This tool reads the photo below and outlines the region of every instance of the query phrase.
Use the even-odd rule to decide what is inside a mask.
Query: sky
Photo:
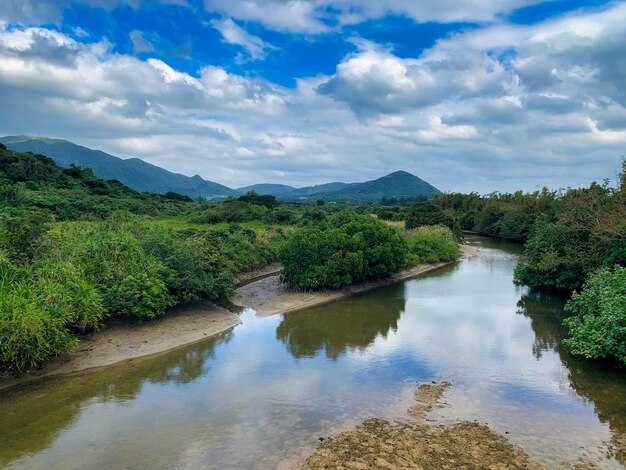
[[[626,149],[626,2],[555,0],[225,0],[1,0],[0,7],[0,135],[28,134],[62,138],[121,157],[137,157],[172,171],[195,175],[233,187],[263,182],[300,186],[335,181],[365,181],[400,169],[411,172],[444,191],[488,192],[577,187],[615,177]]]

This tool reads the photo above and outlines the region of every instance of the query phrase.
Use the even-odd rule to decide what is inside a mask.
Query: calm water
[[[15,468],[75,469],[94,468],[294,468],[315,448],[318,438],[350,428],[367,417],[403,418],[417,381],[449,380],[455,383],[446,400],[450,406],[438,412],[444,420],[465,419],[482,421],[524,447],[533,457],[550,466],[592,456],[605,468],[622,468],[626,455],[617,453],[617,460],[604,458],[605,449],[626,440],[626,377],[570,357],[559,343],[562,336],[562,299],[533,293],[512,283],[512,271],[519,257],[519,247],[475,237],[470,242],[482,246],[479,256],[421,277],[345,300],[284,316],[257,318],[250,309],[241,314],[245,323],[216,339],[142,361],[67,378],[50,380],[0,395],[0,466]]]

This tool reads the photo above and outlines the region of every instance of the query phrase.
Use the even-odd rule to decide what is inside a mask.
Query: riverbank
[[[334,290],[304,292],[290,289],[281,284],[277,276],[269,276],[243,286],[236,290],[236,296],[231,300],[235,305],[254,309],[258,315],[263,316],[278,314],[284,314],[327,303],[376,288],[392,284],[454,263],[455,261],[423,264],[403,270],[389,278],[377,281],[355,284],[342,289]],[[462,258],[474,256],[478,253],[478,249],[470,245],[461,245]]]
[[[433,425],[424,420],[431,409],[443,407],[440,399],[451,384],[447,382],[436,384],[426,384],[417,388],[414,397],[417,403],[407,411],[413,419],[392,424],[379,419],[369,419],[352,430],[327,439],[307,460],[302,470],[319,470],[329,468],[364,469],[386,469],[413,468],[430,469],[463,468],[518,469],[541,469],[541,465],[534,461],[520,448],[513,445],[503,436],[496,433],[486,426],[475,422],[464,421],[450,425]]]
[[[47,377],[70,374],[86,370],[147,357],[203,340],[226,331],[241,323],[240,318],[235,314],[210,302],[204,302],[191,306],[182,306],[171,309],[166,316],[146,322],[138,323],[130,323],[126,321],[118,321],[108,324],[102,329],[90,335],[81,337],[79,345],[74,351],[55,357],[42,368],[28,371],[17,377],[10,377],[0,380],[0,390],[5,389]]]
[[[93,334],[81,337],[79,345],[74,351],[55,357],[41,368],[30,370],[17,377],[0,378],[0,391],[47,377],[77,373],[83,371],[147,357],[203,340],[226,331],[241,323],[238,315],[210,302],[204,302],[195,305],[174,307],[164,317],[140,323],[131,323],[121,320],[109,323]],[[380,281],[356,285],[337,291],[315,292],[307,293],[290,291],[281,286],[277,274],[281,266],[275,262],[252,271],[241,273],[236,277],[237,297],[231,300],[235,305],[253,308],[260,315],[268,315],[276,313],[286,313],[329,302],[354,294],[400,281],[447,265],[453,262],[444,262],[417,266],[403,271],[390,278]],[[474,256],[479,249],[468,245],[462,245],[462,257]]]

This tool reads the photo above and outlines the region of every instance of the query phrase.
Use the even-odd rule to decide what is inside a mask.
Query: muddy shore
[[[406,269],[387,279],[371,282],[352,285],[342,289],[310,292],[297,291],[283,286],[279,281],[278,276],[269,276],[243,286],[236,290],[236,296],[230,300],[237,306],[253,308],[261,316],[267,316],[277,314],[284,314],[333,301],[379,287],[392,284],[454,263],[455,262],[439,262],[441,263],[424,264]],[[461,245],[462,257],[474,256],[478,252],[478,248],[468,245]]]
[[[3,378],[0,382],[0,390],[9,388],[46,377],[68,374],[146,357],[199,341],[226,331],[241,323],[240,318],[235,314],[210,302],[206,302],[191,306],[174,308],[165,317],[142,323],[130,323],[126,321],[112,322],[93,334],[81,337],[79,345],[74,351],[53,358],[42,368],[28,371],[18,377]]]
[[[41,368],[28,371],[17,377],[5,377],[0,379],[0,391],[46,377],[70,374],[154,355],[194,343],[226,331],[241,323],[238,315],[209,301],[191,306],[175,307],[162,318],[140,323],[133,323],[126,321],[112,321],[92,335],[83,336],[76,350],[56,357]],[[403,280],[434,269],[450,264],[446,262],[419,266],[405,270],[384,281],[355,285],[349,288],[335,291],[308,293],[290,291],[281,287],[276,274],[281,267],[277,263],[270,264],[248,272],[241,273],[236,277],[237,295],[231,301],[236,305],[255,309],[259,315],[289,312],[328,302],[371,289]],[[478,248],[462,245],[463,257],[475,255]]]

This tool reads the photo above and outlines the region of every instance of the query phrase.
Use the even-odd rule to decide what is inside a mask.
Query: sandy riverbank
[[[235,314],[210,302],[205,302],[197,305],[173,308],[165,317],[141,323],[116,322],[89,336],[82,337],[78,348],[72,352],[55,357],[41,369],[29,371],[16,378],[6,378],[0,381],[0,390],[47,377],[68,374],[136,359],[142,357],[146,357],[205,339],[223,332],[241,323],[240,318]]]
[[[118,321],[107,325],[92,335],[82,337],[78,348],[72,352],[55,357],[42,368],[29,371],[16,378],[11,377],[0,379],[0,390],[47,377],[69,374],[150,356],[200,341],[228,330],[241,323],[240,318],[235,314],[210,302],[174,308],[164,317],[141,323],[131,323],[127,321]],[[255,309],[260,316],[276,313],[285,313],[328,302],[360,292],[403,280],[451,263],[435,263],[404,270],[391,278],[383,281],[356,285],[337,291],[306,293],[289,291],[281,286],[276,275],[281,266],[276,263],[237,275],[237,297],[232,300],[234,304]],[[463,256],[471,256],[477,253],[478,248],[462,245]]]
[[[387,279],[371,282],[352,285],[343,289],[311,292],[302,292],[287,288],[279,282],[278,276],[270,276],[248,284],[236,289],[236,296],[231,300],[235,305],[252,308],[261,316],[266,316],[281,313],[283,314],[330,302],[352,295],[356,294],[411,278],[423,273],[434,270],[453,263],[454,262],[439,262],[441,263],[424,264],[404,270]],[[469,257],[477,254],[479,248],[468,245],[461,245],[462,257]]]

